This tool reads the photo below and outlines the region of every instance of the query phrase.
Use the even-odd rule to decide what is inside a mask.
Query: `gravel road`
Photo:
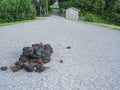
[[[7,26],[0,27],[0,66],[11,66],[18,60],[19,56],[22,52],[22,48],[25,46],[28,46],[34,43],[40,43],[38,42],[48,43],[52,45],[54,49],[54,53],[52,55],[52,61],[45,65],[50,67],[51,68],[41,73],[29,73],[23,70],[22,70],[18,72],[14,73],[9,69],[6,71],[0,71],[0,90],[120,90],[120,31],[118,30],[113,30],[109,28],[81,23],[70,21],[58,16],[53,15],[45,20],[44,20],[25,23]],[[71,46],[71,49],[66,49],[67,46]],[[62,59],[63,63],[58,62]]]

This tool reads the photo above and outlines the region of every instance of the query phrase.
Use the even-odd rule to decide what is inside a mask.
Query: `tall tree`
[[[32,0],[33,4],[35,4],[38,16],[39,14],[40,16],[40,12],[42,14],[46,14],[44,15],[48,14],[50,5],[51,5],[57,0],[33,0],[33,2]]]

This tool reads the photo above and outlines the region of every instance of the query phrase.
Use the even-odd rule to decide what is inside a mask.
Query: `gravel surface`
[[[0,66],[11,66],[18,60],[19,56],[22,52],[22,48],[25,46],[28,46],[34,43],[40,43],[38,42],[48,43],[52,45],[54,49],[54,53],[52,55],[52,61],[45,65],[50,67],[51,68],[41,73],[29,73],[23,70],[22,70],[18,72],[14,73],[9,69],[6,71],[0,71],[0,90],[120,90],[120,31],[118,30],[111,30],[113,29],[98,26],[81,23],[74,22],[72,21],[66,20],[63,18],[56,16],[53,15],[45,20],[37,21],[26,23],[0,27]],[[71,46],[71,49],[66,49],[67,46]],[[63,61],[63,63],[60,63],[61,58]]]

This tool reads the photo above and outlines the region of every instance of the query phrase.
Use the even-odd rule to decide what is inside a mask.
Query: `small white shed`
[[[79,12],[80,10],[73,7],[66,9],[66,18],[76,20],[80,19],[79,18]]]

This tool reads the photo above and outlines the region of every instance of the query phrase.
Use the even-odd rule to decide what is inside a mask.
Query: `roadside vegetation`
[[[12,22],[0,23],[0,26],[6,26],[15,24],[19,24],[29,22],[37,21],[38,20],[43,20],[47,18],[45,18],[41,17],[43,18],[37,17],[35,19],[31,20],[25,20]]]
[[[50,16],[50,5],[54,3],[55,0],[0,0],[0,26],[9,25],[9,24],[18,23],[22,21],[23,22],[34,20],[36,20],[36,17],[39,16],[43,17]]]
[[[53,9],[58,9],[60,10],[59,15],[64,16],[65,16],[65,9],[72,7],[78,8],[80,10],[79,15],[80,16],[79,21],[93,22],[97,24],[99,23],[101,25],[105,26],[105,24],[107,24],[106,26],[113,26],[118,28],[120,25],[120,0],[0,0],[0,26],[7,25],[6,23],[11,23],[16,22],[14,23],[21,21],[27,21],[36,19],[36,17],[43,17],[50,16],[51,13]],[[55,2],[59,2],[59,5],[54,5]]]
[[[0,23],[13,22],[25,20],[30,20],[35,19],[36,15],[36,13],[35,6],[29,1],[31,0],[0,0]]]
[[[61,8],[60,13],[63,17],[64,16],[64,12],[61,10],[66,9],[72,7],[78,8],[80,10],[79,17],[80,15],[80,20],[89,21],[89,22],[102,23],[120,26],[120,0],[59,0],[60,10]]]
[[[55,5],[51,5],[50,8],[53,9],[59,9],[59,6]]]
[[[45,17],[46,16],[50,16],[51,12],[50,6],[57,0],[32,0],[32,2],[35,6],[37,14],[37,16]]]
[[[88,24],[93,24],[94,25],[106,27],[115,29],[120,30],[120,26],[112,24],[102,23],[89,22],[81,20],[76,21],[78,22],[82,22]]]

